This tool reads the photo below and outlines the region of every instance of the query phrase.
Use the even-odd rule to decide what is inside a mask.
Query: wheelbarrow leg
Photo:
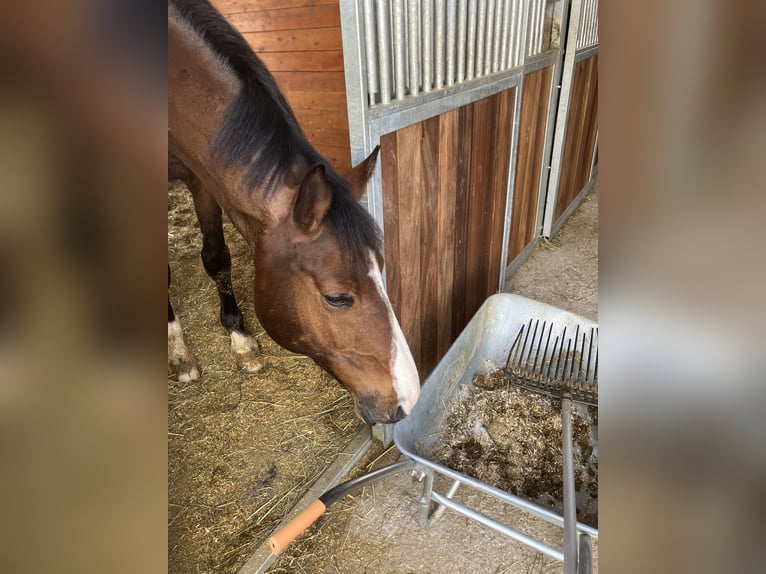
[[[433,503],[431,494],[433,489],[434,472],[430,469],[424,469],[423,492],[420,499],[421,510],[420,517],[420,527],[427,528],[440,518],[446,508],[442,505],[437,503]],[[447,498],[452,499],[460,485],[460,481],[454,480],[445,495]]]

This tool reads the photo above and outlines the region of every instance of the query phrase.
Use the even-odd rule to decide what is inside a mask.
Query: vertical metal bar
[[[458,4],[457,23],[458,34],[457,43],[457,82],[461,82],[465,79],[466,61],[466,45],[467,23],[467,0],[459,0]],[[451,1],[454,7],[454,0]]]
[[[501,39],[503,16],[504,0],[495,0],[494,21],[494,29],[492,49],[492,61],[491,72],[497,72],[500,68],[500,55]]]
[[[456,0],[447,0],[447,34],[446,53],[447,69],[446,74],[447,80],[446,82],[449,87],[455,82],[455,37],[456,31],[455,10]],[[461,81],[459,73],[457,81]]]
[[[405,61],[404,28],[404,0],[393,0],[393,9],[394,51],[395,81],[395,97],[398,101],[404,99],[405,93]]]
[[[598,0],[594,0],[594,7],[592,17],[592,29],[591,44],[598,44]]]
[[[537,45],[536,52],[541,54],[543,45],[543,37],[545,14],[545,0],[540,0],[540,7],[538,17],[538,28]]]
[[[484,73],[485,75],[490,73],[492,68],[493,44],[494,34],[495,9],[495,0],[488,0],[487,5],[486,25],[485,34],[484,69]]]
[[[467,44],[466,55],[467,67],[466,74],[464,79],[467,80],[474,78],[475,62],[476,28],[477,0],[468,0],[468,23]]]
[[[551,170],[546,196],[542,235],[550,238],[561,176],[561,164],[566,133],[566,124],[568,119],[571,97],[577,41],[576,35],[582,13],[582,0],[572,0],[571,8],[568,22],[562,22],[562,40],[565,44],[563,68],[561,74],[561,82],[558,107],[555,125],[556,125],[551,156]]]
[[[445,28],[445,0],[435,0],[435,61],[434,66],[435,70],[434,79],[434,88],[439,89],[443,87],[444,83],[444,66]],[[453,28],[454,26],[454,17],[453,20]]]
[[[375,51],[376,41],[373,0],[364,0],[364,28],[365,48],[367,72],[367,87],[370,105],[374,105],[377,100],[376,95],[378,92],[378,81],[377,58]]]
[[[377,43],[379,66],[380,104],[386,104],[390,102],[391,94],[391,65],[390,67],[391,54],[389,17],[388,10],[389,5],[387,0],[377,0],[376,5],[377,29]]]
[[[509,33],[511,18],[511,0],[503,0],[503,8],[502,27],[500,47],[501,56],[500,61],[500,69],[505,70],[509,68],[508,61],[508,49]]]
[[[418,32],[418,0],[408,0],[408,22],[409,36],[408,40],[409,52],[409,60],[410,96],[416,96],[418,93],[418,73],[419,69]]]
[[[522,0],[512,0],[513,12],[513,18],[511,30],[511,41],[510,52],[511,66],[515,67],[519,65],[519,61],[518,54],[519,46]]]
[[[534,39],[535,31],[535,15],[537,12],[537,4],[538,0],[532,0],[530,4],[529,13],[529,20],[527,32],[527,45],[526,50],[524,53],[525,57],[532,56],[532,43]]]
[[[538,36],[540,31],[539,22],[539,16],[542,10],[541,9],[542,0],[534,0],[534,11],[531,19],[532,31],[531,39],[529,45],[528,55],[533,55],[538,53],[537,48]]]
[[[432,82],[433,54],[433,30],[432,7],[432,0],[423,0],[421,8],[422,12],[423,42],[423,58],[422,87],[424,92],[431,91]]]
[[[486,18],[487,0],[478,0],[478,20],[477,29],[476,52],[476,56],[475,73],[477,77],[483,75],[483,64],[485,49],[485,32]]]

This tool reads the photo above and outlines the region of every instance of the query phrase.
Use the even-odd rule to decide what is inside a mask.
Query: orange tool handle
[[[277,555],[281,553],[289,543],[293,541],[316,521],[326,511],[326,505],[318,499],[314,501],[294,518],[284,526],[269,539],[269,545],[273,555]]]

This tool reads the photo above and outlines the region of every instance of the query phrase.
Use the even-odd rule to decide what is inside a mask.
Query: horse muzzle
[[[385,424],[389,424],[397,422],[405,418],[407,414],[404,410],[401,405],[397,405],[392,409],[382,409],[375,408],[374,401],[362,398],[355,401],[355,411],[365,422],[371,426],[378,423]]]

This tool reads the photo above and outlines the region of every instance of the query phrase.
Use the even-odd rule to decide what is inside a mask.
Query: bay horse
[[[195,204],[203,232],[203,258],[221,293],[221,315],[225,328],[244,334],[239,316],[228,297],[230,260],[220,233],[222,209],[245,239],[254,262],[253,296],[256,316],[268,335],[283,348],[308,356],[337,379],[353,397],[356,415],[369,424],[396,422],[409,414],[419,396],[420,384],[415,363],[384,288],[381,272],[383,262],[380,232],[370,215],[358,202],[375,167],[378,149],[342,178],[308,141],[269,71],[238,32],[205,0],[168,0],[168,136],[170,153],[197,179]],[[169,304],[169,339],[174,318]]]

